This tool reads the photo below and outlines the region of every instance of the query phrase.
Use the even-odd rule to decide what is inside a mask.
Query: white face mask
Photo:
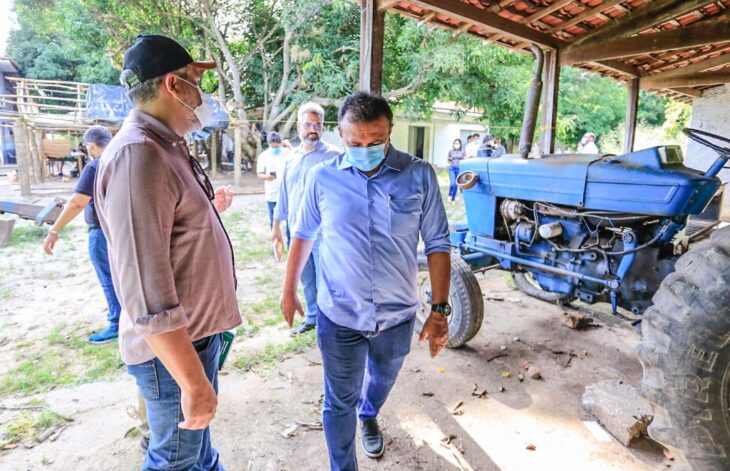
[[[200,130],[210,121],[213,115],[213,109],[206,101],[203,93],[199,86],[197,86],[180,77],[175,76],[184,82],[196,88],[200,96],[201,104],[194,108],[182,101],[176,95],[175,97],[181,104],[193,112],[200,126],[193,130]]]

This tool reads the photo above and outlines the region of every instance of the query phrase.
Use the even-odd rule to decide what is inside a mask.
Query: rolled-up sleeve
[[[188,319],[178,297],[170,258],[172,230],[178,202],[182,193],[182,186],[173,172],[158,155],[154,144],[131,144],[121,148],[110,163],[109,168],[97,184],[97,192],[101,193],[103,203],[99,210],[103,211],[107,223],[102,226],[108,241],[110,261],[117,276],[115,285],[121,304],[131,320],[135,332],[141,335],[151,335],[175,330],[187,324]]]
[[[275,219],[279,221],[286,221],[288,217],[288,190],[287,175],[289,166],[289,162],[287,162],[284,167],[283,174],[282,172],[279,188],[279,193],[277,203],[274,212]]]
[[[312,171],[312,175],[306,182],[304,194],[304,199],[298,213],[297,225],[294,229],[293,237],[307,240],[316,240],[321,224],[321,215],[319,207],[318,194],[318,186],[317,181],[319,177],[316,166]]]
[[[421,237],[424,243],[426,255],[436,252],[450,252],[451,248],[449,236],[448,220],[441,195],[437,178],[434,170],[430,165],[426,165],[426,176],[424,179],[426,183],[426,193],[423,204],[422,215],[420,223],[420,229]]]

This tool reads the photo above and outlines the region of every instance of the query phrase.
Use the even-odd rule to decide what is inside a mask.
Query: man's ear
[[[162,86],[168,94],[172,94],[172,90],[173,91],[177,92],[176,86],[177,77],[173,74],[167,74],[163,80]]]

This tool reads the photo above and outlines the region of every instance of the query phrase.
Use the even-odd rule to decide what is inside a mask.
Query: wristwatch
[[[452,312],[452,308],[448,302],[444,302],[446,303],[433,304],[432,307],[431,311],[439,313],[445,317],[449,317],[450,316]]]

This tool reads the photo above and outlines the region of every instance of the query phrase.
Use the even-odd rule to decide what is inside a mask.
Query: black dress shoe
[[[298,327],[291,330],[290,335],[291,337],[295,337],[297,336],[305,333],[316,328],[316,324],[311,324],[304,322]]]
[[[383,456],[385,449],[385,445],[382,433],[379,428],[377,418],[371,418],[363,421],[361,428],[361,443],[364,453],[371,458],[379,458]]]

